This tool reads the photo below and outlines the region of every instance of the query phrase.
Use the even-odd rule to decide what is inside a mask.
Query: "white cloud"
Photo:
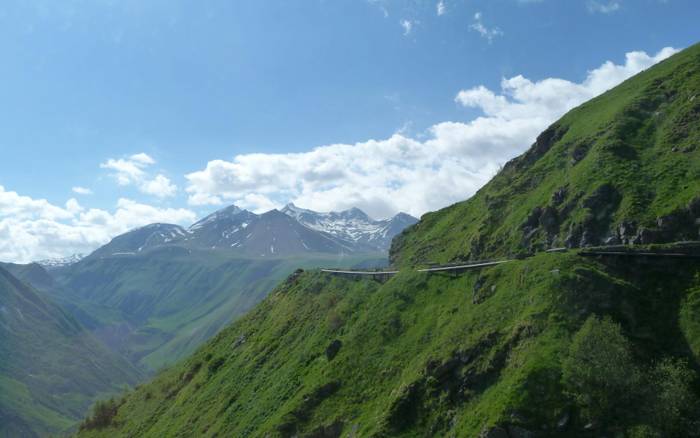
[[[151,179],[146,169],[155,164],[157,162],[146,153],[138,153],[125,158],[116,159],[110,158],[105,162],[100,164],[101,168],[112,170],[111,176],[115,178],[118,184],[122,186],[135,185],[143,193],[163,198],[174,196],[177,192],[177,186],[171,182],[168,178],[161,174],[157,175]]]
[[[445,14],[446,12],[446,5],[444,1],[445,0],[439,0],[437,4],[436,5],[436,12],[438,16],[441,16]]]
[[[140,153],[129,156],[131,157],[128,158],[132,161],[144,164],[145,165],[150,165],[155,164],[155,160],[147,154],[145,153]]]
[[[598,13],[609,14],[615,12],[620,9],[621,5],[620,1],[609,1],[589,0],[587,3],[587,7],[590,13]]]
[[[151,180],[146,180],[141,184],[140,189],[142,192],[162,198],[175,196],[177,188],[168,178],[161,174],[159,174]]]
[[[27,262],[47,258],[60,257],[77,253],[87,253],[106,243],[113,237],[134,228],[155,222],[165,222],[183,224],[191,224],[195,219],[195,213],[187,209],[160,208],[122,198],[117,203],[113,212],[100,209],[87,209],[79,204],[75,198],[68,199],[64,207],[56,206],[43,199],[32,199],[0,186],[0,261]]]
[[[79,186],[76,186],[72,188],[72,191],[77,194],[84,195],[89,195],[93,194],[92,190],[91,189]]]
[[[105,162],[100,164],[101,168],[115,171],[112,175],[117,181],[118,184],[124,186],[136,183],[142,180],[146,174],[143,169],[149,165],[139,160],[133,160],[129,158],[126,159],[109,159]]]
[[[384,217],[403,211],[416,215],[468,198],[494,175],[501,164],[525,150],[542,130],[570,109],[612,87],[636,73],[671,55],[676,50],[668,48],[651,57],[643,52],[629,52],[623,65],[607,62],[592,71],[579,83],[556,78],[533,81],[522,76],[503,79],[500,90],[496,92],[481,86],[460,91],[454,99],[461,105],[478,108],[484,114],[467,122],[443,122],[430,127],[425,141],[398,134],[382,140],[374,140],[353,144],[335,144],[317,147],[307,152],[283,154],[240,154],[230,160],[215,160],[208,162],[205,168],[187,175],[189,200],[192,205],[214,205],[232,201],[257,211],[292,201],[301,206],[321,211],[337,210],[357,206],[376,217]]]
[[[490,43],[492,42],[494,38],[504,35],[502,31],[498,27],[488,28],[484,25],[482,20],[483,16],[481,12],[476,12],[474,15],[474,19],[473,23],[469,26],[471,30],[473,30],[477,32]]]
[[[403,36],[408,36],[412,31],[414,27],[414,25],[418,22],[406,19],[402,19],[400,22],[401,27],[404,29]]]
[[[266,196],[256,193],[249,193],[237,202],[238,206],[249,210],[259,214],[269,211],[273,209],[279,209],[282,205],[279,203],[277,203]]]

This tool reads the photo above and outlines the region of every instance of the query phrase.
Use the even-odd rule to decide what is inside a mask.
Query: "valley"
[[[19,300],[38,301],[29,294],[41,294],[54,311],[86,339],[87,345],[72,352],[59,350],[56,354],[83,361],[101,360],[95,351],[112,361],[114,370],[104,370],[109,374],[100,385],[89,379],[81,383],[83,377],[71,371],[42,366],[42,372],[53,382],[63,381],[67,385],[77,385],[75,402],[66,410],[53,404],[43,404],[36,400],[61,396],[56,387],[40,382],[31,383],[18,373],[23,367],[12,362],[0,375],[14,379],[6,381],[7,397],[1,405],[8,433],[16,429],[23,435],[54,433],[70,429],[94,400],[116,393],[189,355],[203,343],[264,299],[273,287],[296,270],[328,266],[384,266],[387,262],[386,248],[348,237],[350,233],[339,235],[310,228],[288,215],[277,211],[259,215],[232,206],[214,213],[186,229],[175,225],[155,223],[116,237],[86,257],[74,257],[64,260],[27,264],[0,264],[12,280],[1,289]],[[9,325],[14,337],[4,339],[6,354],[28,358],[46,346],[31,340],[28,336],[39,336],[40,326],[16,328],[26,312],[17,303],[4,301],[3,325]],[[369,235],[396,233],[404,229],[390,221],[376,224],[361,212],[360,227],[367,231],[363,240],[370,241]],[[49,325],[42,332],[48,343],[67,335],[52,332],[54,325]],[[335,227],[336,232],[348,225],[347,221]],[[16,311],[20,320],[8,319]],[[7,290],[12,283],[18,290]],[[30,346],[36,350],[23,351]]]

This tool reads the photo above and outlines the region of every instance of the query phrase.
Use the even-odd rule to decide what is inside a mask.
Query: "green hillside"
[[[572,247],[616,243],[651,243],[675,240],[698,239],[698,231],[693,221],[700,211],[700,48],[696,45],[640,74],[570,112],[540,135],[529,151],[507,163],[499,174],[468,201],[423,216],[420,222],[393,240],[392,261],[400,265],[493,257],[526,253],[552,247]]]
[[[316,267],[330,264],[349,266],[368,260],[380,262],[383,256],[379,254],[366,254],[348,257],[310,254],[299,257],[275,258],[246,258],[234,255],[227,251],[202,251],[173,247],[162,247],[134,255],[103,257],[90,257],[58,275],[57,280],[63,287],[62,302],[68,302],[72,313],[102,341],[111,348],[125,355],[144,369],[151,372],[186,356],[221,329],[225,325],[251,308],[263,299],[276,284],[299,267]]]
[[[4,269],[0,267],[0,436],[35,436],[60,432],[74,425],[80,419],[95,400],[122,391],[126,385],[132,385],[140,378],[140,374],[129,362],[106,349],[98,342],[75,320],[41,293],[21,282]]]
[[[700,264],[697,259],[609,257],[598,259],[582,257],[577,249],[560,253],[544,253],[542,249],[610,244],[645,245],[698,238],[700,217],[700,48],[697,44],[569,113],[541,135],[529,151],[512,161],[472,199],[428,215],[393,241],[392,259],[401,272],[386,282],[342,278],[315,271],[290,276],[267,299],[184,360],[118,400],[104,404],[84,424],[80,436],[304,436],[308,437],[455,436],[463,437],[604,436],[662,437],[698,435],[700,422],[698,369],[700,365]],[[415,272],[417,264],[514,256],[519,260],[455,276]]]

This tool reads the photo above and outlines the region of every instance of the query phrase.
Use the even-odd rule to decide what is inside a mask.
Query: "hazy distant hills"
[[[104,347],[71,315],[53,302],[48,295],[33,288],[18,279],[5,269],[0,266],[0,436],[16,436],[29,437],[57,433],[71,426],[85,411],[95,399],[120,391],[123,385],[136,383],[141,373],[125,359]],[[39,265],[33,264],[24,269],[19,265],[13,266],[23,273],[48,286],[50,282],[45,271]]]
[[[357,209],[336,213],[318,213],[291,206],[259,215],[230,205],[185,228],[178,225],[155,223],[124,233],[85,257],[79,255],[27,264],[0,263],[0,429],[0,436],[9,436],[54,433],[71,425],[85,410],[98,393],[104,396],[126,383],[133,384],[144,374],[148,374],[189,354],[223,327],[262,300],[273,287],[296,269],[324,266],[379,266],[387,263],[387,240],[417,220],[404,214],[382,221],[374,221]]]
[[[328,213],[321,213],[299,209],[290,204],[281,211],[273,210],[263,214],[256,214],[233,205],[215,212],[186,228],[171,224],[152,224],[119,235],[87,257],[44,263],[49,272],[37,264],[11,266],[19,277],[45,291],[50,289],[55,299],[106,345],[145,370],[154,370],[187,354],[229,322],[264,298],[274,285],[296,269],[323,266],[376,266],[386,264],[388,240],[417,219],[402,213],[390,219],[375,222],[359,209]]]

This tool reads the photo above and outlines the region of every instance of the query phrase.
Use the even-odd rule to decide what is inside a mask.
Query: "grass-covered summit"
[[[700,350],[700,264],[697,259],[657,260],[583,258],[575,250],[564,253],[544,253],[538,250],[561,246],[577,247],[605,243],[648,243],[698,239],[700,179],[700,84],[700,46],[692,47],[566,115],[541,135],[533,148],[510,163],[472,199],[427,216],[393,242],[393,260],[402,271],[385,283],[336,277],[316,271],[295,273],[246,316],[229,326],[187,359],[120,399],[101,404],[80,432],[84,436],[273,436],[328,437],[438,436],[507,438],[546,436],[689,436],[699,430],[697,369]],[[530,254],[534,256],[458,276],[418,273],[411,269],[415,264]]]
[[[423,216],[420,222],[395,239],[392,248],[392,260],[399,265],[505,256],[551,248],[623,243],[655,243],[698,238],[698,229],[694,221],[700,214],[700,46],[696,45],[627,80],[619,86],[571,111],[541,134],[526,153],[508,162],[498,175],[469,200]]]

